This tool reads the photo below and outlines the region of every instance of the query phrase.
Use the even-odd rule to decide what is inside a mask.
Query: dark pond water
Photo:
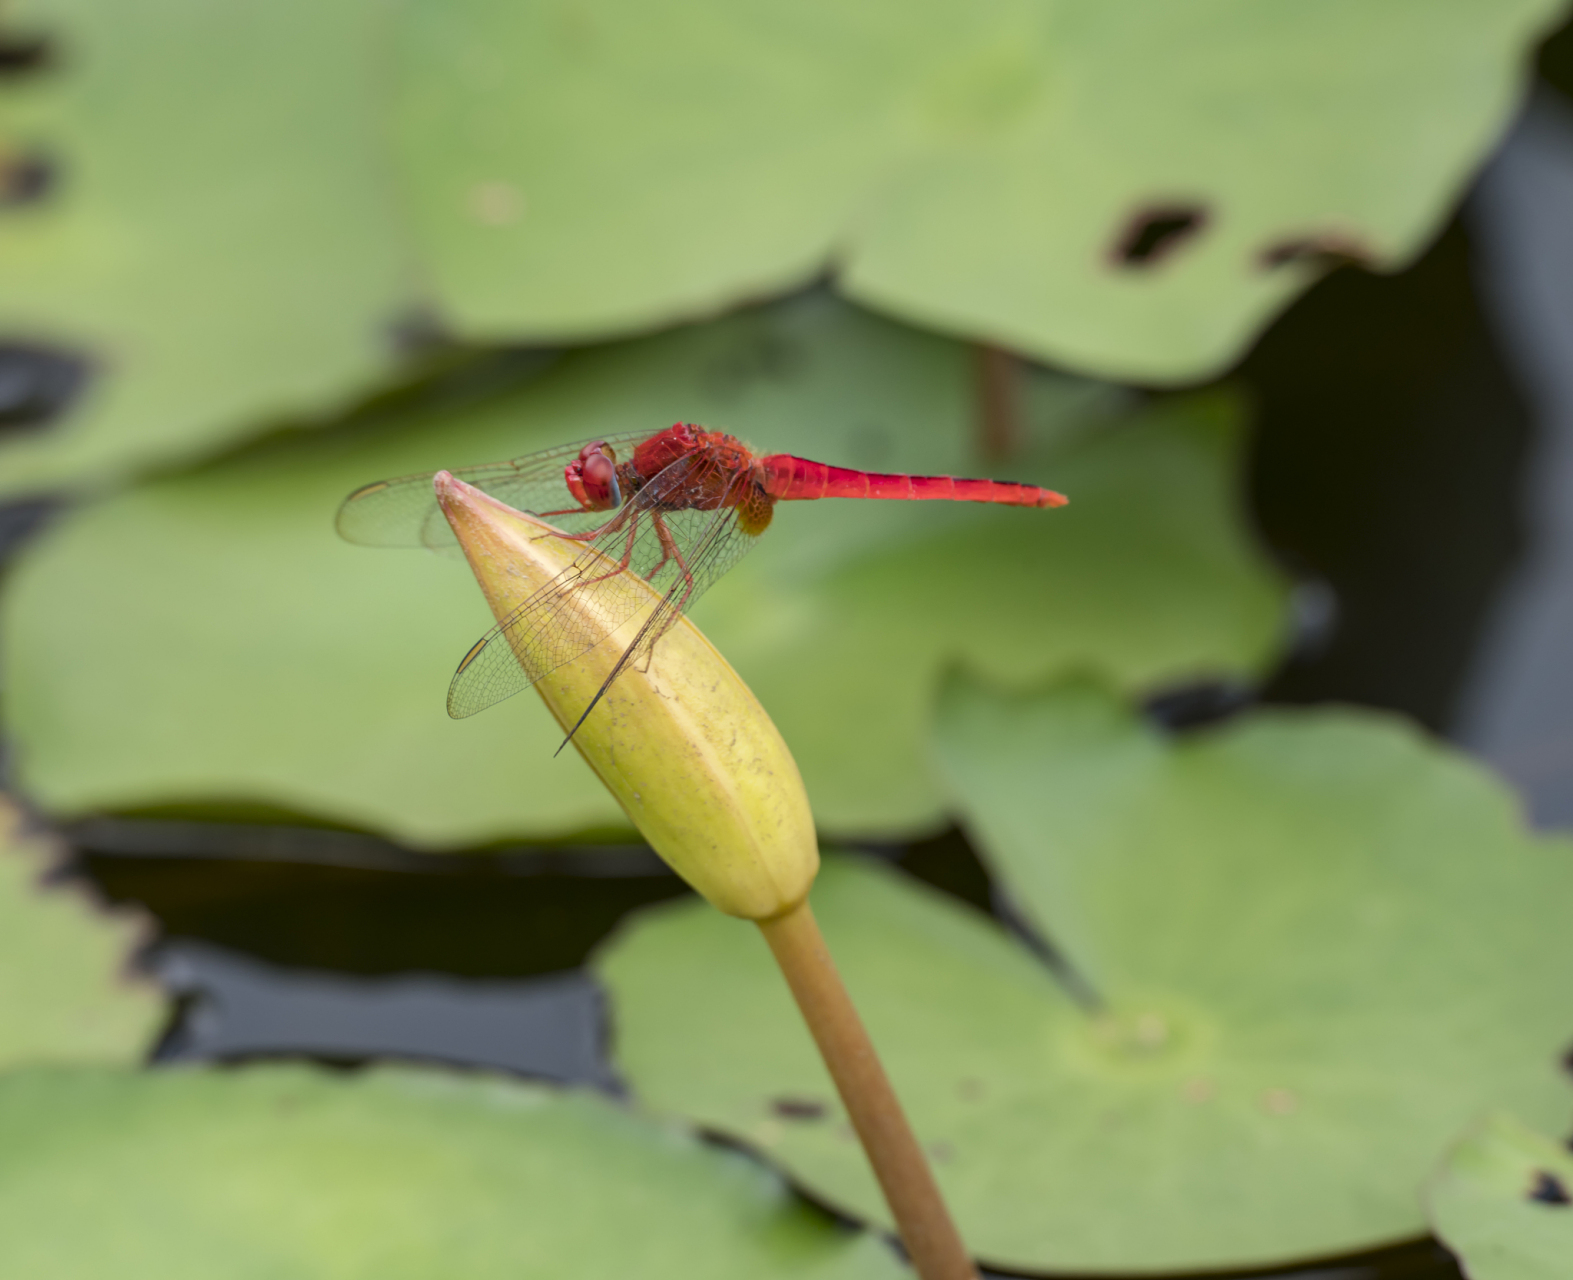
[[[1301,645],[1260,691],[1207,688],[1158,691],[1150,712],[1177,731],[1233,713],[1255,697],[1281,702],[1350,701],[1402,710],[1482,755],[1518,786],[1536,823],[1573,827],[1573,393],[1573,111],[1554,90],[1544,89],[1433,248],[1408,271],[1382,278],[1345,268],[1329,277],[1275,323],[1237,373],[1256,399],[1260,427],[1250,471],[1250,507],[1266,541],[1300,579]],[[146,906],[163,931],[148,960],[180,1000],[155,1056],[162,1061],[302,1055],[346,1066],[389,1055],[481,1066],[618,1090],[605,1053],[602,999],[581,964],[628,911],[687,892],[645,849],[609,848],[567,856],[537,849],[443,858],[417,856],[361,835],[289,824],[214,824],[142,816],[99,819],[70,831],[79,869],[109,900]],[[875,851],[944,890],[1009,919],[973,853],[955,832],[920,844]],[[1300,1274],[1456,1278],[1454,1262],[1430,1241]],[[41,389],[20,384],[13,354],[0,353],[0,423],[25,420]],[[0,548],[18,543],[48,510],[40,504],[0,509]],[[1562,79],[1562,44],[1546,59],[1549,80]],[[49,367],[57,391],[72,380]]]

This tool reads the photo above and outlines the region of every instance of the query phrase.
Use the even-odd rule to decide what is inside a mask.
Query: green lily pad
[[[32,0],[15,20],[48,35],[58,55],[51,68],[8,81],[0,98],[0,137],[11,147],[46,158],[57,176],[39,201],[0,210],[0,326],[8,337],[56,344],[88,355],[96,374],[79,407],[51,429],[9,433],[0,449],[0,494],[42,489],[212,453],[279,417],[317,415],[343,403],[393,366],[393,327],[414,293],[380,138],[375,34],[378,0],[294,1],[239,6],[195,0],[155,0],[130,7],[111,0]]]
[[[553,758],[561,733],[532,695],[467,721],[446,719],[444,690],[458,660],[490,623],[485,603],[464,566],[419,552],[374,551],[337,542],[330,521],[343,494],[375,477],[517,455],[563,441],[688,419],[735,431],[762,447],[877,469],[973,474],[970,353],[960,345],[897,326],[820,295],[720,322],[567,357],[535,379],[298,438],[191,474],[157,481],[71,514],[23,556],[2,605],[8,715],[23,785],[56,814],[182,802],[259,802],[383,831],[413,844],[440,848],[512,837],[549,838],[625,820],[574,752]],[[1193,399],[1133,415],[1098,386],[1042,376],[1027,397],[1033,444],[1019,474],[1069,490],[1073,505],[1061,511],[986,510],[961,504],[827,502],[782,504],[762,545],[700,602],[694,617],[756,690],[797,756],[821,825],[837,831],[910,831],[938,824],[944,812],[922,742],[940,670],[958,655],[1006,678],[1032,679],[1069,667],[1097,669],[1126,687],[1211,672],[1248,674],[1270,659],[1281,628],[1282,591],[1252,546],[1231,498],[1240,438],[1232,403]]]
[[[694,0],[652,8],[629,0],[586,7],[490,0],[430,0],[403,6],[399,131],[415,221],[444,312],[471,335],[576,338],[661,324],[794,286],[830,269],[848,295],[908,320],[994,341],[1082,370],[1135,380],[1193,379],[1229,363],[1269,315],[1334,261],[1350,257],[1391,268],[1416,253],[1515,107],[1529,42],[1560,13],[1558,0],[1407,0],[1375,6],[1355,0],[1309,5],[1048,0],[861,5]]]
[[[101,911],[73,887],[40,883],[47,866],[47,853],[41,842],[20,836],[15,812],[0,796],[0,1012],[0,1068],[43,1062],[133,1063],[144,1053],[165,1016],[164,1001],[152,984],[128,973],[129,951],[143,937],[144,923],[131,913]]]
[[[170,1070],[139,1074],[84,1070],[12,1072],[0,1080],[0,1272],[40,1280],[256,1278],[308,1276],[329,1280],[428,1280],[433,1276],[551,1280],[617,1276],[793,1280],[895,1280],[906,1273],[882,1242],[834,1224],[793,1197],[775,1176],[737,1154],[706,1147],[687,1134],[651,1125],[592,1095],[402,1069],[346,1078],[296,1066],[230,1071]]]
[[[1573,1276],[1573,1156],[1567,1147],[1529,1129],[1512,1117],[1499,1112],[1479,1124],[1453,1149],[1430,1185],[1428,1197],[1432,1223],[1444,1242],[1459,1256],[1470,1280],[1570,1280]]]
[[[1077,683],[1034,698],[1004,698],[967,686],[949,688],[940,716],[940,750],[969,825],[1011,901],[1046,930],[1105,1001],[1097,1013],[1074,1004],[1031,950],[977,913],[876,865],[829,864],[811,900],[970,1246],[983,1260],[1018,1270],[1155,1272],[1255,1267],[1362,1249],[1424,1232],[1420,1188],[1450,1137],[1487,1105],[1504,1104],[1546,1125],[1565,1126],[1573,1101],[1557,1057],[1573,1036],[1573,946],[1565,922],[1573,891],[1573,849],[1526,836],[1506,794],[1477,770],[1387,718],[1349,711],[1265,712],[1179,742],[1167,741],[1095,686]],[[656,909],[618,937],[597,963],[612,993],[617,1062],[642,1100],[759,1147],[816,1196],[866,1221],[885,1222],[884,1206],[761,941],[712,911]]]

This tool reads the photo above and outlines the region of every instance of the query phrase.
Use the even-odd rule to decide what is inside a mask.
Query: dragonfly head
[[[594,442],[585,446],[579,457],[565,468],[564,477],[570,493],[586,510],[611,510],[621,505],[622,497],[618,480],[614,452],[603,442]]]

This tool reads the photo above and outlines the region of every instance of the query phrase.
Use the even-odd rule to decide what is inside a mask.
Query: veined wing
[[[445,548],[457,543],[436,502],[432,488],[433,471],[369,483],[345,498],[335,519],[338,533],[350,542],[368,546]],[[452,475],[518,509],[542,515],[548,512],[570,512],[549,517],[553,524],[571,533],[595,528],[607,519],[607,512],[582,512],[565,485],[563,471],[589,441],[579,441],[505,461],[453,470]],[[602,437],[620,462],[630,457],[635,446],[649,437],[649,431]]]
[[[561,752],[616,679],[632,664],[648,663],[657,643],[705,589],[734,565],[757,541],[758,533],[747,533],[740,526],[740,512],[735,508],[725,509],[726,520],[716,522],[697,543],[686,577],[673,585],[652,611],[557,749]]]
[[[455,718],[467,717],[521,691],[606,640],[625,623],[643,613],[648,615],[591,706],[631,660],[646,654],[678,617],[755,543],[757,537],[741,531],[735,506],[704,510],[681,506],[684,494],[715,462],[703,455],[674,462],[624,506],[574,561],[484,636],[463,659],[450,686],[447,711]]]

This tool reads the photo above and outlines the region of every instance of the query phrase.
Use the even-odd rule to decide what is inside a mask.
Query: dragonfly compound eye
[[[585,458],[579,466],[580,476],[584,497],[593,509],[611,509],[621,504],[621,496],[614,463],[605,453],[597,452]]]

